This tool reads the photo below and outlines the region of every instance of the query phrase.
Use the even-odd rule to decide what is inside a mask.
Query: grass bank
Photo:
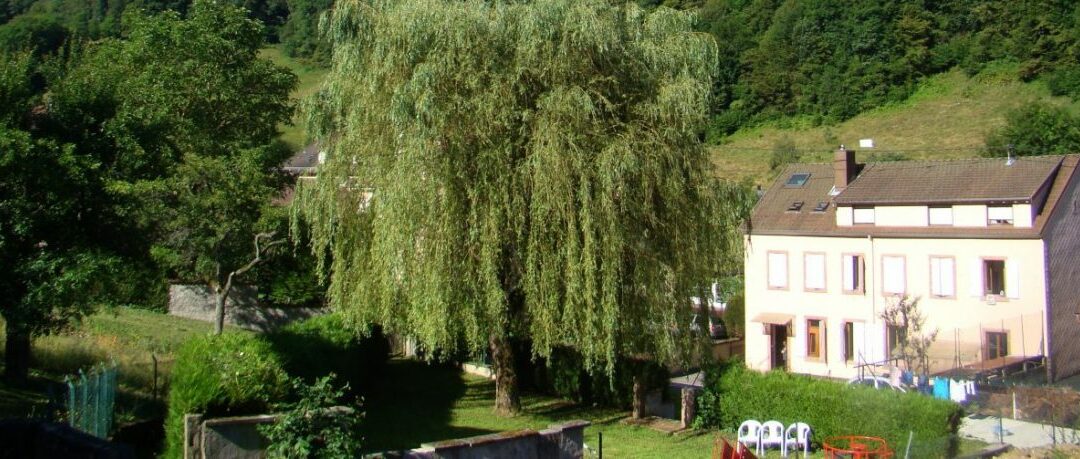
[[[316,92],[327,72],[327,69],[308,65],[285,55],[282,45],[276,44],[260,49],[260,56],[268,59],[280,66],[287,68],[298,76],[299,82],[297,88],[290,96],[297,100],[302,99]],[[306,143],[306,135],[305,120],[299,111],[294,115],[292,124],[279,126],[282,133],[280,138],[295,150],[302,149]]]
[[[806,162],[831,161],[831,151],[841,144],[857,148],[860,139],[873,138],[876,148],[861,150],[860,154],[898,154],[907,159],[950,159],[976,156],[983,145],[987,133],[1003,124],[1005,112],[1034,100],[1043,100],[1077,109],[1080,105],[1067,98],[1052,97],[1042,82],[1027,83],[1016,81],[1014,69],[1003,67],[990,69],[971,78],[958,69],[928,77],[908,100],[868,111],[842,123],[817,125],[811,117],[783,119],[761,126],[741,130],[726,138],[721,145],[710,146],[717,174],[734,179],[748,178],[762,185],[769,181],[768,159],[774,147],[785,141],[806,152],[802,160]]]

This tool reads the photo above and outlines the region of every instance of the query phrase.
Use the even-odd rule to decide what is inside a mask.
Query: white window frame
[[[823,292],[827,291],[826,254],[823,252],[804,252],[804,290],[810,292]]]
[[[789,285],[788,253],[785,251],[767,251],[767,288],[775,290],[787,290]],[[782,282],[774,282],[774,280],[778,280],[782,272]],[[775,271],[773,270],[782,269],[782,271]]]
[[[955,258],[950,256],[930,256],[930,292],[932,297],[937,298],[956,298],[956,265]]]
[[[1012,225],[1014,221],[1014,216],[1013,207],[1011,206],[987,206],[987,225]]]
[[[875,207],[854,207],[852,211],[853,224],[868,224],[870,225],[875,224]]]
[[[881,259],[882,273],[882,280],[881,284],[882,294],[886,296],[901,296],[905,294],[907,290],[906,267],[906,257],[902,255],[882,255]],[[892,273],[889,271],[890,263],[888,260],[899,260],[899,273]],[[899,289],[890,288],[897,286],[892,284],[898,282]],[[895,280],[892,276],[899,276],[899,281]]]
[[[928,223],[932,226],[951,226],[954,224],[953,215],[953,209],[951,206],[943,207],[932,207],[928,207]]]

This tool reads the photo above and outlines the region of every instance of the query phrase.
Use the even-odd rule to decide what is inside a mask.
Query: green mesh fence
[[[67,406],[69,424],[75,428],[101,438],[107,438],[112,425],[115,399],[117,388],[117,368],[115,364],[110,366],[100,365],[92,369],[88,374],[80,370],[78,376],[71,376],[64,378],[68,389]]]

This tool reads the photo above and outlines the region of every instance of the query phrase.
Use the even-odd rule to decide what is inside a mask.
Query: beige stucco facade
[[[1044,241],[1037,239],[875,238],[769,235],[754,234],[745,238],[746,365],[759,370],[773,369],[774,347],[779,344],[763,323],[790,320],[791,329],[784,344],[787,370],[844,379],[856,376],[858,364],[882,361],[888,356],[886,328],[880,314],[898,296],[883,293],[883,256],[903,259],[903,290],[908,296],[919,299],[919,308],[927,318],[927,329],[939,331],[931,353],[932,371],[986,359],[986,332],[1006,333],[1009,356],[1045,356],[1047,286]],[[943,298],[931,294],[930,258],[952,259],[952,295]],[[984,295],[984,262],[988,260],[1004,260],[1007,294]],[[843,256],[858,255],[864,259],[863,292],[844,292]],[[879,213],[878,224],[926,224],[926,210],[912,206]],[[807,254],[825,254],[824,289],[806,289],[807,276],[820,280],[820,275],[806,272]],[[819,358],[807,357],[807,320],[817,320],[822,347]],[[956,205],[955,224],[986,225],[985,206],[981,213]],[[774,264],[786,257],[786,286],[779,286],[778,272],[770,282],[770,253]],[[850,212],[841,208],[837,212],[838,223],[850,221]],[[1031,209],[1017,209],[1020,216]],[[853,355],[847,355],[849,347],[855,348]]]

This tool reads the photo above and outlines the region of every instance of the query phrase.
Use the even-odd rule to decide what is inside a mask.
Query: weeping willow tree
[[[735,220],[724,208],[701,137],[718,52],[713,38],[693,31],[693,15],[664,8],[649,13],[634,5],[616,6],[601,0],[540,0],[531,2],[410,0],[341,0],[323,27],[334,48],[331,71],[319,94],[308,102],[310,132],[327,150],[316,181],[299,191],[300,214],[310,226],[314,252],[329,255],[329,301],[360,329],[377,322],[391,332],[412,335],[423,347],[443,353],[490,351],[496,378],[496,412],[515,413],[519,407],[509,339],[527,339],[535,356],[546,357],[559,345],[577,349],[589,370],[612,372],[617,358],[628,356],[666,362],[682,361],[704,335],[691,325],[693,291],[709,284],[731,252]]]

